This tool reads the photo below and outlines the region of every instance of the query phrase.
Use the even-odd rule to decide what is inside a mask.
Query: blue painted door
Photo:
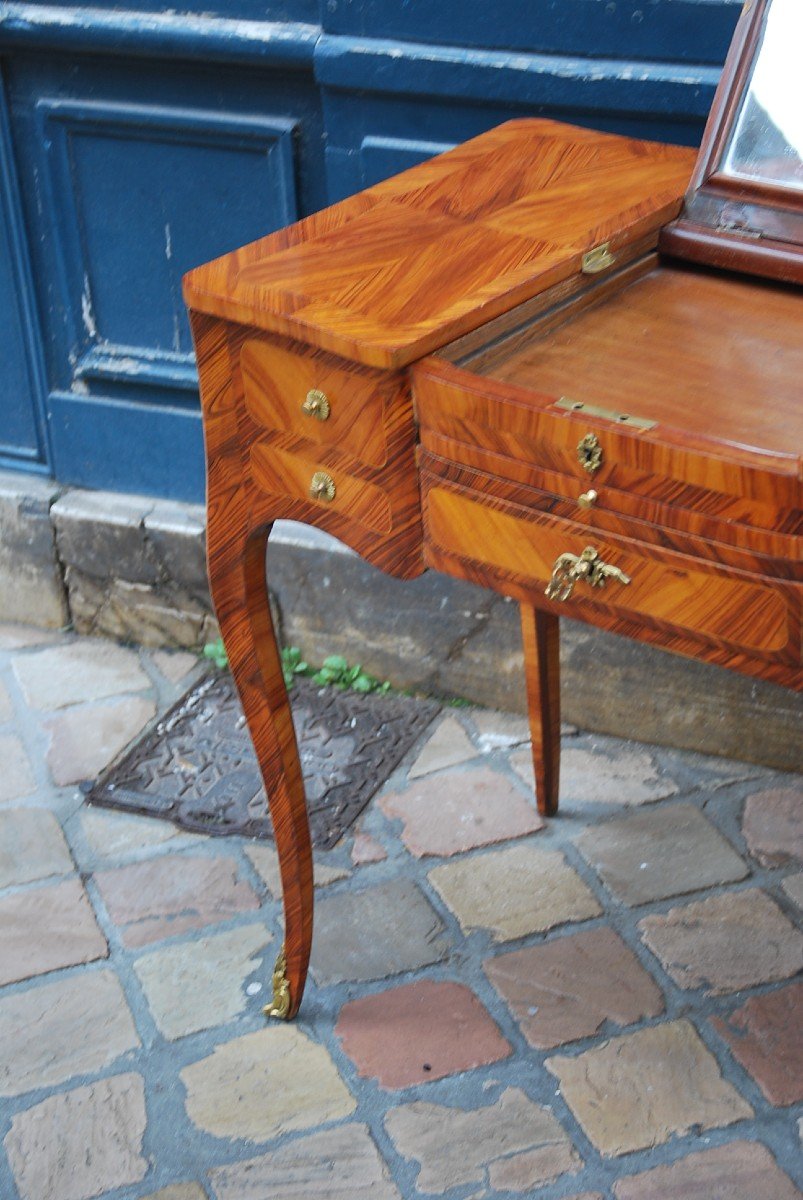
[[[537,113],[603,128],[692,144],[698,140],[739,7],[738,0],[508,0],[489,8],[478,0],[439,0],[439,4],[378,0],[233,0],[214,10],[199,0],[178,16],[152,0],[139,0],[136,11],[101,2],[89,9],[54,0],[50,4],[8,3],[0,7],[0,347],[0,464],[53,473],[62,482],[191,499],[203,497],[202,445],[195,372],[179,284],[183,271],[518,114]]]

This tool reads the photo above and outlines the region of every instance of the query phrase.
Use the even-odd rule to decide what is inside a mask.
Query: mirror
[[[803,285],[803,69],[800,58],[803,41],[803,0],[745,0],[724,67],[680,217],[662,229],[659,245],[663,253],[688,261]]]
[[[767,15],[762,39],[756,51],[748,83],[720,169],[726,175],[767,184],[803,190],[803,76],[798,60],[803,46],[803,3],[799,0],[774,0]]]

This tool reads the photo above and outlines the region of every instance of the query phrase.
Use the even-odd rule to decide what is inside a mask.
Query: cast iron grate
[[[265,839],[272,838],[272,829],[261,779],[239,699],[229,674],[222,674],[202,679],[116,763],[103,773],[87,794],[89,804],[168,819],[184,829],[215,835],[242,835]],[[301,676],[294,681],[291,702],[304,779],[313,845],[330,849],[351,826],[440,708],[436,702],[389,695],[367,695],[314,684]]]

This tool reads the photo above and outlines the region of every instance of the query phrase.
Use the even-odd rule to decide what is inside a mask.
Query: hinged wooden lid
[[[508,123],[360,194],[188,273],[184,281],[185,300],[191,309],[284,334],[350,359],[388,369],[403,366],[582,269],[605,271],[621,247],[655,232],[678,213],[695,157],[693,150],[623,138],[536,118]]]

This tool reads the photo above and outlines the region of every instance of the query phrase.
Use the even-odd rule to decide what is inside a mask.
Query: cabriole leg
[[[559,655],[559,618],[524,603],[520,605],[529,716],[537,804],[539,812],[545,816],[554,815],[558,809],[560,757],[560,678]]]
[[[211,502],[207,534],[210,583],[215,607],[232,673],[240,696],[268,796],[282,880],[286,939],[277,959],[273,977],[273,1001],[265,1010],[268,1016],[291,1019],[300,1005],[308,970],[313,924],[313,878],[311,844],[303,783],[287,693],[270,610],[265,561],[269,526],[263,526],[244,536],[236,533],[238,528],[247,528],[247,514],[240,510],[240,496],[233,495],[229,505]]]

